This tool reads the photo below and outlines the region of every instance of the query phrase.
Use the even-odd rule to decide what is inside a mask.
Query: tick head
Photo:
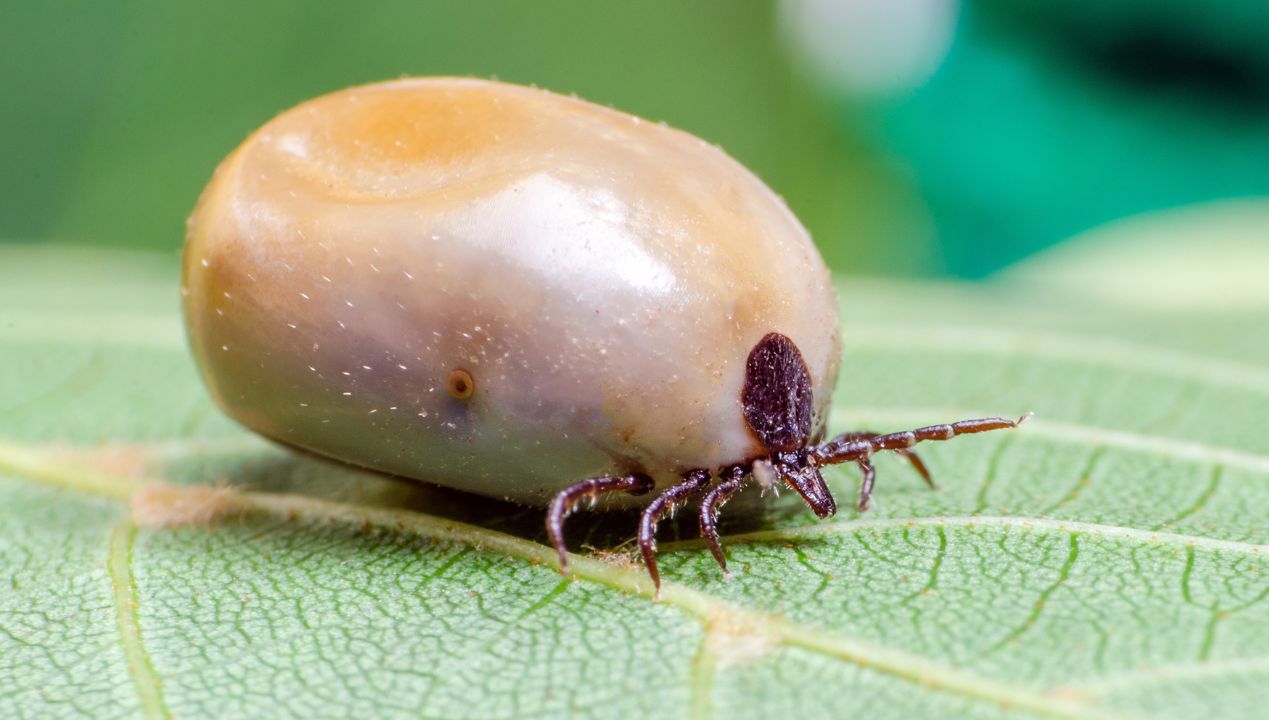
[[[808,460],[805,451],[789,454],[788,462],[779,461],[773,462],[773,467],[784,482],[794,488],[819,518],[824,518],[834,515],[836,511],[836,503],[818,468]]]
[[[755,345],[748,356],[741,400],[745,421],[749,429],[764,447],[773,466],[782,480],[794,488],[820,518],[830,516],[836,511],[835,503],[817,467],[811,463],[805,450],[812,431],[813,409],[810,375],[801,353],[792,340],[781,334],[772,332],[766,335]]]

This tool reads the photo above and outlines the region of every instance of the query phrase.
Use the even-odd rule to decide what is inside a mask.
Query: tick
[[[858,432],[823,440],[841,353],[837,304],[828,270],[804,229],[776,194],[718,148],[683,132],[603,107],[537,89],[471,79],[404,79],[348,89],[301,104],[263,125],[220,164],[188,222],[182,281],[183,303],[191,348],[213,398],[233,419],[273,440],[356,465],[497,498],[547,507],[547,531],[565,571],[564,518],[585,498],[630,507],[654,492],[639,518],[638,543],[649,572],[658,585],[654,530],[667,510],[700,496],[700,532],[726,571],[717,525],[719,509],[751,476],[792,487],[821,519],[837,509],[819,468],[850,461],[864,472],[857,507],[865,510],[873,485],[872,454],[888,449],[905,455],[929,483],[929,473],[909,448],[920,442],[1018,425],[993,417],[882,435]]]

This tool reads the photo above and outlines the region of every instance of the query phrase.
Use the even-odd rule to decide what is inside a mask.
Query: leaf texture
[[[561,578],[541,540],[540,513],[345,468],[277,448],[236,427],[212,407],[185,351],[176,300],[176,267],[168,258],[62,248],[0,249],[0,535],[0,703],[14,716],[180,717],[391,716],[450,718],[617,717],[894,717],[1249,718],[1262,716],[1269,671],[1269,324],[1262,311],[1222,307],[1219,313],[1118,305],[1064,291],[1030,293],[1006,282],[982,287],[850,280],[841,287],[847,351],[831,429],[892,430],[983,414],[1039,413],[1026,427],[921,448],[942,489],[932,493],[897,458],[879,458],[875,509],[818,522],[794,496],[728,506],[723,528],[735,577],[724,579],[686,521],[664,528],[662,571],[668,582],[659,600],[622,539],[634,532],[632,517],[576,516],[573,543],[609,549],[575,561],[575,578]],[[853,496],[859,478],[836,468],[826,475],[839,498]]]

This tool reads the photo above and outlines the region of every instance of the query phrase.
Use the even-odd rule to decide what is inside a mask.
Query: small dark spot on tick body
[[[446,390],[451,397],[457,400],[467,400],[474,394],[475,386],[474,378],[467,370],[460,368],[456,368],[450,371],[446,383]]]

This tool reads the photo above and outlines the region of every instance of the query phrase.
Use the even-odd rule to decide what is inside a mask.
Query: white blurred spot
[[[752,475],[764,493],[769,488],[776,487],[779,481],[779,477],[772,465],[768,460],[758,460],[753,464],[752,471]]]
[[[301,135],[292,133],[282,136],[275,144],[278,150],[302,159],[308,159],[310,154],[306,137]]]
[[[676,284],[673,272],[647,250],[645,240],[633,232],[626,204],[611,192],[598,188],[586,189],[560,180],[546,173],[538,173],[509,186],[500,192],[475,202],[461,212],[460,226],[465,230],[466,242],[494,256],[502,255],[515,256],[509,265],[537,273],[550,286],[565,287],[583,277],[596,286],[609,285],[636,288],[644,292],[661,295],[672,291]]]
[[[960,0],[782,0],[779,6],[779,20],[787,39],[800,59],[829,86],[859,95],[886,95],[900,93],[921,86],[938,68],[951,46],[960,10]]]

